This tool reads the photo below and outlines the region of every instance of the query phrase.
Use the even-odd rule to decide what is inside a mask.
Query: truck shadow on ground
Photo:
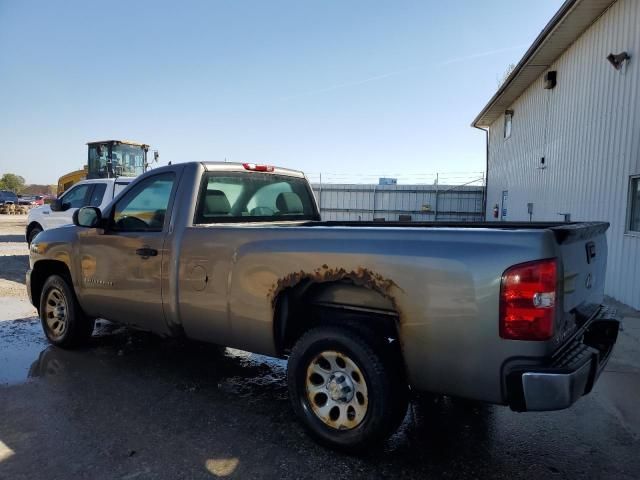
[[[29,255],[6,255],[1,257],[2,259],[2,268],[0,268],[0,279],[7,280],[23,284],[25,284],[25,273],[29,267]]]
[[[174,400],[181,405],[173,413],[185,428],[193,424],[193,417],[185,411],[202,409],[222,415],[208,413],[211,436],[221,435],[221,424],[232,424],[237,437],[241,437],[243,431],[250,432],[251,438],[236,438],[231,441],[243,444],[254,441],[256,435],[264,442],[273,442],[273,448],[289,447],[320,459],[332,457],[335,453],[316,445],[305,434],[293,415],[288,399],[285,362],[255,354],[182,340],[164,339],[104,323],[97,328],[90,348],[79,351],[68,351],[51,346],[42,351],[30,368],[29,377],[46,379],[67,391],[69,395],[82,395],[85,391],[100,392],[121,413],[132,409],[131,399],[143,404],[153,403],[153,397],[159,390],[170,405]],[[386,465],[390,468],[402,464],[404,468],[423,470],[460,461],[461,452],[473,453],[487,443],[493,408],[442,397],[423,396],[414,400],[399,431],[383,445],[359,457],[339,456],[351,465]],[[114,421],[123,420],[122,429],[131,429],[129,422],[135,422],[135,427],[143,431],[147,428],[143,416],[124,418],[120,415]],[[119,396],[116,391],[128,391],[131,396]]]
[[[6,234],[4,235],[0,235],[0,243],[10,242],[15,243],[22,243],[24,242],[26,246],[26,240],[24,235],[16,234]]]

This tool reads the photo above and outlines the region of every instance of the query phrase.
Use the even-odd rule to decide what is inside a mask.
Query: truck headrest
[[[205,201],[203,216],[229,215],[231,209],[229,201],[225,193],[220,190],[206,190]]]
[[[276,206],[280,213],[297,214],[303,214],[303,207],[302,202],[298,194],[291,192],[282,192],[277,196],[276,201]]]

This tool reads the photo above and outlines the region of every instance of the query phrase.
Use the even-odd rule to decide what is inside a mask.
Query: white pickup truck
[[[29,245],[36,236],[42,231],[72,223],[73,213],[79,208],[86,206],[94,206],[102,209],[108,205],[134,178],[124,177],[119,178],[84,180],[77,183],[51,204],[31,209],[28,216],[25,238]]]

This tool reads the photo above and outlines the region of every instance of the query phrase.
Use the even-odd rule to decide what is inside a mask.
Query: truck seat
[[[206,190],[203,212],[203,216],[207,217],[224,215],[228,215],[231,209],[229,201],[225,193],[220,190]]]
[[[277,196],[276,201],[276,206],[280,214],[304,214],[302,202],[300,198],[296,193],[292,192],[282,192]]]

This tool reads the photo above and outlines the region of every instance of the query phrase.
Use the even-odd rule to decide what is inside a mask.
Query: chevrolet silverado
[[[605,366],[617,338],[618,323],[613,312],[602,305],[607,251],[605,222],[571,223],[418,223],[322,222],[309,183],[301,172],[264,165],[190,162],[155,169],[137,178],[105,208],[82,207],[74,215],[74,225],[42,231],[32,242],[27,283],[31,301],[37,308],[49,342],[68,349],[88,340],[97,317],[167,336],[178,336],[287,359],[289,392],[293,409],[313,437],[324,445],[356,452],[391,435],[404,418],[411,391],[423,391],[509,406],[515,411],[540,411],[566,408],[590,391]]]

